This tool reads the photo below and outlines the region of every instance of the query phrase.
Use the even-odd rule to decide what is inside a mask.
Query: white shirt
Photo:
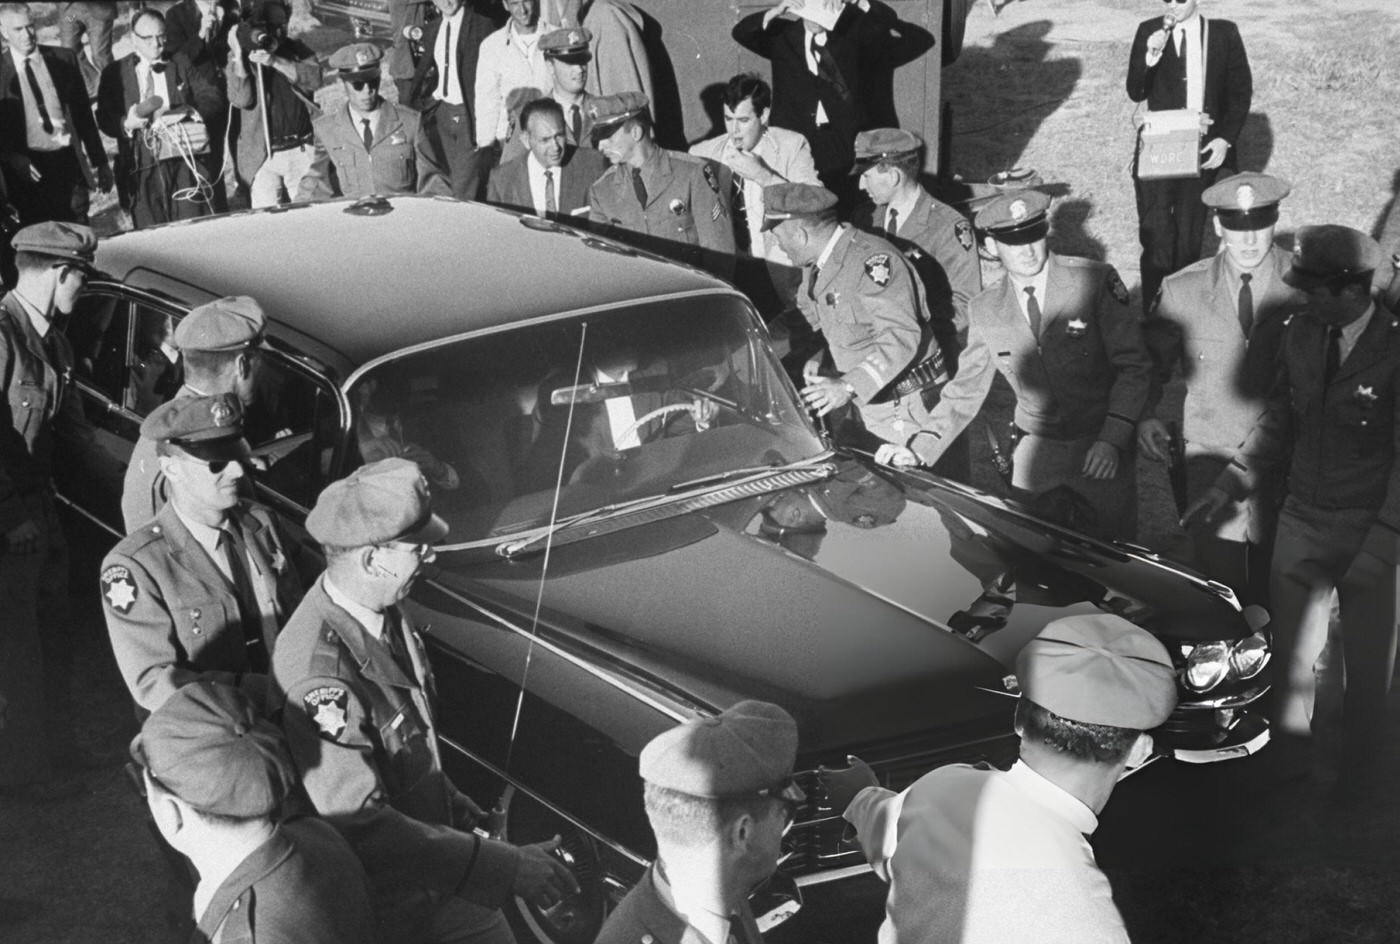
[[[1022,281],[1008,277],[1013,288],[1023,316],[1030,325],[1030,319],[1028,308],[1029,297],[1025,291],[1026,287],[1033,287],[1040,310],[1043,316],[1046,310],[1046,293],[1048,282],[1048,273],[1050,265],[1048,258],[1046,262],[1039,273],[1030,280]]]
[[[275,635],[277,631],[277,605],[275,599],[269,591],[269,581],[261,578],[264,574],[250,551],[244,554],[244,565],[258,605],[261,620],[265,634]],[[193,520],[184,514],[177,503],[172,500],[171,504],[177,516],[224,576],[232,582],[233,576],[227,557],[218,547],[221,530]]]
[[[17,290],[11,290],[11,294],[20,302],[21,306],[25,311],[35,332],[41,339],[45,339],[52,325],[51,320],[32,302]]]
[[[526,163],[533,205],[537,215],[543,217],[546,212],[546,171],[552,174],[556,209],[558,213],[562,176],[562,167],[545,168],[532,151],[527,154]]]
[[[464,102],[455,49],[461,35],[465,6],[459,8],[452,16],[444,18],[438,32],[433,53],[434,59],[439,71],[439,79],[435,97],[449,104],[463,106]],[[452,49],[447,48],[449,37],[452,43]]]
[[[828,34],[826,30],[820,30],[816,32],[806,29],[804,48],[806,61],[810,73],[814,76],[819,76],[819,67],[815,47],[819,46],[825,48],[828,40]],[[815,117],[815,126],[822,126],[828,123],[829,118],[819,97]]]
[[[1082,802],[1019,761],[1007,772],[952,765],[931,771],[900,795],[874,786],[859,793],[843,816],[857,828],[863,850],[876,871],[890,881],[885,920],[879,932],[879,944],[1003,944],[1033,940],[1037,944],[1127,944],[1128,937],[1107,880],[1097,865],[1087,837],[1097,828],[1097,816]]]
[[[30,150],[48,152],[67,147],[71,144],[71,133],[64,115],[63,105],[40,50],[36,47],[29,57],[22,56],[16,49],[10,49],[17,73],[17,83],[20,88],[25,115],[27,145]],[[38,101],[35,97],[25,74],[25,61],[27,57],[32,66],[53,131],[49,134],[44,131],[38,109]]]
[[[897,234],[899,230],[906,222],[913,212],[918,200],[919,188],[912,188],[905,199],[898,202],[892,201],[887,205],[884,219],[880,222],[886,232],[890,232],[889,223],[889,215],[891,211],[896,211],[896,226],[893,232]]]
[[[174,103],[169,83],[171,76],[171,69],[169,63],[165,63],[165,67],[159,74],[152,71],[153,63],[138,56],[135,67],[139,101],[143,101],[150,96],[158,96],[168,110]]]
[[[731,920],[727,916],[719,914],[694,901],[687,888],[671,886],[659,861],[651,872],[654,887],[661,902],[687,925],[713,944],[724,944],[730,940]]]
[[[1173,31],[1173,40],[1177,45],[1178,54],[1184,53],[1186,69],[1186,108],[1199,112],[1204,110],[1204,54],[1202,38],[1204,18],[1197,12],[1187,19],[1177,24]]]
[[[330,600],[344,610],[362,626],[374,638],[382,642],[384,637],[385,615],[381,612],[376,612],[351,599],[326,575],[321,582]]]
[[[536,88],[541,94],[553,88],[552,72],[538,46],[540,37],[556,28],[543,20],[539,22],[534,33],[527,35],[518,32],[513,20],[488,36],[480,44],[475,81],[475,128],[478,144],[485,145],[497,140],[504,140],[510,136],[510,116],[506,105],[509,94],[517,88]]]
[[[364,126],[362,122],[368,120],[371,133],[371,145],[378,143],[379,119],[382,110],[378,108],[371,112],[362,112],[347,104],[347,111],[350,117],[352,125],[357,135],[363,138]]]
[[[631,396],[608,397],[604,402],[615,447],[619,450],[641,446],[639,431],[635,426],[637,417]],[[596,380],[600,383],[626,383],[630,371],[623,370],[612,376],[601,369],[595,369]]]
[[[1361,317],[1342,327],[1340,342],[1340,363],[1344,363],[1351,353],[1374,315],[1376,308],[1373,302]]]

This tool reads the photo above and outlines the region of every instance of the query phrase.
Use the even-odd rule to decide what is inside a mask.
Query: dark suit
[[[212,186],[217,170],[206,155],[192,157],[199,176],[181,157],[159,160],[145,138],[145,130],[127,132],[123,123],[130,109],[143,99],[137,68],[138,57],[132,53],[110,64],[102,73],[97,100],[97,122],[102,131],[117,140],[118,151],[115,171],[124,205],[131,214],[136,228],[213,213],[212,193],[207,190],[193,194],[193,199],[175,199],[176,192],[203,185]],[[223,98],[208,69],[195,69],[181,53],[164,62],[164,90],[157,81],[155,94],[165,99],[166,88],[172,94],[166,105],[171,111],[193,106],[212,135],[223,108]]]
[[[264,675],[253,679],[246,642],[260,639],[267,653],[272,653],[276,634],[242,624],[235,586],[181,520],[173,504],[167,503],[155,518],[123,539],[104,559],[101,574],[105,616],[115,658],[135,702],[147,711],[154,711],[179,687],[197,677],[207,677],[230,684],[245,684],[253,699],[260,704],[266,692]],[[229,513],[241,528],[253,566],[248,568],[250,579],[263,585],[263,592],[272,602],[275,621],[280,627],[300,601],[304,587],[295,545],[287,540],[274,514],[262,506],[244,503]]]
[[[810,145],[817,170],[824,185],[845,198],[854,197],[855,181],[848,174],[854,160],[854,139],[857,132],[874,126],[868,105],[872,90],[866,87],[871,74],[890,51],[892,28],[898,20],[892,10],[877,0],[871,0],[869,12],[862,13],[855,4],[848,4],[827,37],[827,50],[839,76],[839,84],[827,75],[814,76],[808,68],[806,57],[807,30],[802,20],[778,17],[763,29],[764,10],[742,18],[732,30],[734,41],[771,62],[773,97],[770,124],[802,133]],[[818,104],[822,106],[829,121],[817,125]]]
[[[1221,168],[1201,172],[1200,177],[1143,181],[1135,179],[1141,245],[1142,295],[1145,307],[1154,297],[1163,278],[1200,258],[1207,212],[1200,199],[1202,192],[1220,176],[1227,176],[1238,168],[1237,143],[1252,104],[1252,74],[1237,26],[1232,21],[1198,17],[1198,23],[1204,30],[1203,108],[1213,122],[1201,138],[1201,144],[1222,137],[1230,146]],[[1170,36],[1160,59],[1153,67],[1146,64],[1147,39],[1162,27],[1161,16],[1140,23],[1132,46],[1126,85],[1131,101],[1146,102],[1149,111],[1187,108],[1185,56],[1179,56]]]
[[[80,144],[94,170],[100,173],[108,169],[108,160],[89,103],[88,92],[74,54],[69,50],[41,45],[37,47],[49,72],[74,138],[71,146],[52,151],[31,151],[27,145],[25,115],[20,83],[23,79],[8,48],[0,53],[0,160],[12,202],[25,225],[48,220],[86,223],[89,205],[88,187],[77,149]],[[14,167],[17,162],[34,166],[43,176],[37,184],[30,179],[27,169]]]
[[[248,855],[217,887],[199,919],[200,940],[216,940],[223,944],[254,944],[258,941],[295,941],[301,944],[370,944],[376,939],[367,880],[361,865],[343,838],[324,822],[311,818],[294,818],[278,824],[270,838]]]
[[[450,186],[422,127],[420,114],[407,107],[383,101],[375,112],[370,150],[365,149],[362,127],[356,126],[346,104],[312,122],[316,139],[316,152],[310,172],[302,178],[298,200],[328,199],[336,196],[361,197],[373,194],[425,193],[451,196]]]
[[[1332,590],[1339,595],[1346,682],[1344,714],[1348,759],[1364,758],[1380,731],[1394,658],[1396,618],[1396,550],[1400,521],[1400,319],[1378,305],[1329,384],[1324,379],[1327,327],[1307,315],[1294,315],[1285,331],[1279,362],[1279,379],[1262,418],[1218,484],[1238,499],[1249,493],[1264,474],[1281,465],[1288,469],[1288,496],[1280,514],[1270,575],[1273,646],[1275,723],[1286,734],[1307,736],[1315,686],[1314,666],[1327,639]]]
[[[600,153],[592,149],[567,147],[562,165],[556,169],[556,198],[558,209],[557,218],[582,224],[586,221],[589,204],[588,193],[590,187],[607,169],[608,163]],[[487,202],[529,213],[535,213],[535,201],[531,192],[527,153],[502,164],[492,173],[488,187]],[[573,216],[579,209],[584,211],[579,217]]]
[[[435,96],[440,76],[435,54],[439,36],[447,18],[436,19],[425,28],[423,39],[423,53],[415,70],[408,104],[422,112],[425,130],[438,151],[441,163],[448,168],[454,194],[460,199],[477,199],[486,170],[474,133],[475,119],[474,106],[476,73],[481,41],[497,29],[493,20],[477,11],[469,0],[462,8],[460,27],[453,31],[454,55],[452,74],[460,86],[463,105],[450,105]]]

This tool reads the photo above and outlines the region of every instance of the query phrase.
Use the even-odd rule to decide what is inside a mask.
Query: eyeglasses
[[[142,34],[133,30],[132,35],[139,39],[147,41],[158,41],[163,42],[166,38],[166,33],[152,34]]]
[[[378,88],[380,84],[380,77],[366,78],[349,80],[350,87],[356,91],[362,91],[368,88]]]
[[[416,544],[405,542],[399,542],[395,541],[384,543],[381,547],[393,549],[410,554],[419,559],[424,559],[434,552],[431,545],[427,544]]]
[[[1185,5],[1193,0],[1164,0],[1165,3],[1170,4]]]

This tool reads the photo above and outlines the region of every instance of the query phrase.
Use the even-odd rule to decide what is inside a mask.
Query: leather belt
[[[302,135],[294,135],[273,139],[271,146],[272,151],[277,152],[297,148],[311,143],[313,139],[313,134],[310,133]]]
[[[940,350],[936,352],[922,362],[907,370],[891,388],[891,395],[896,398],[908,396],[925,389],[945,383],[949,379]]]

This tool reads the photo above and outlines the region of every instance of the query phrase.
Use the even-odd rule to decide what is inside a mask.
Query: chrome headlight
[[[1234,642],[1217,641],[1195,644],[1183,644],[1180,648],[1186,662],[1181,679],[1186,688],[1195,692],[1208,692],[1225,681],[1247,680],[1260,674],[1269,660],[1269,650],[1266,638],[1259,632]]]

